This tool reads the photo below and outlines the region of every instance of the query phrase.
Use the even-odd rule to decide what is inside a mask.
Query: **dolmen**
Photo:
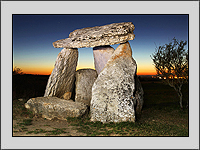
[[[90,120],[94,122],[99,121],[103,123],[114,122],[121,122],[128,121],[135,122],[137,114],[141,114],[143,103],[143,95],[144,93],[140,82],[137,76],[137,66],[136,62],[132,57],[132,52],[131,47],[128,41],[132,40],[136,37],[133,33],[135,27],[132,22],[123,22],[121,23],[115,23],[107,25],[78,29],[70,33],[68,38],[59,40],[53,43],[54,48],[63,48],[57,57],[54,68],[49,78],[45,92],[44,97],[33,98],[27,101],[25,105],[26,108],[31,110],[36,114],[40,114],[47,119],[51,119],[55,117],[62,119],[69,117],[82,117],[86,112],[90,111]],[[93,47],[93,52],[95,69],[84,69],[76,70],[78,58],[78,48],[82,48],[85,47]],[[109,45],[119,44],[120,45],[115,49]]]

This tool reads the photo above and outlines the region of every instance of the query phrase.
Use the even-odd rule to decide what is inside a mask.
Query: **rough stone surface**
[[[94,47],[93,50],[94,61],[96,72],[97,70],[97,74],[99,74],[102,70],[106,64],[108,60],[109,60],[112,55],[114,51],[114,48],[110,46],[97,46],[99,47]]]
[[[137,75],[135,77],[135,89],[134,96],[136,101],[135,102],[135,111],[137,116],[141,115],[141,111],[144,103],[144,99],[143,98],[144,92],[141,84],[139,79]]]
[[[111,57],[104,68],[98,76],[92,88],[92,98],[90,107],[91,115],[91,121],[100,121],[104,123],[109,122],[117,122],[130,121],[135,122],[134,99],[133,95],[135,88],[135,82],[134,78],[136,70],[136,63],[132,56],[132,51],[129,42],[122,44],[120,44]]]
[[[133,33],[135,27],[134,26],[132,23],[133,22],[124,22],[120,23],[115,23],[107,25],[101,26],[90,27],[81,29],[78,29],[74,31],[69,34],[69,38],[59,40],[53,43],[53,46],[56,48],[60,48],[62,47],[73,48],[91,47],[107,45],[112,45],[122,43],[124,43],[135,38],[135,36]]]
[[[66,120],[67,117],[79,117],[85,114],[87,107],[85,104],[72,101],[68,101],[55,97],[39,97],[35,98],[32,98],[27,101],[27,103],[25,103],[25,108],[29,109],[30,110],[36,115],[42,115],[42,117],[50,120],[54,118],[57,118],[62,120]]]
[[[75,75],[78,58],[78,49],[68,49],[64,48],[58,55],[55,64],[55,66],[49,78],[46,88],[45,92],[44,97],[51,96],[62,98],[65,93],[68,92],[72,92],[75,78]]]
[[[97,77],[97,73],[96,70],[90,69],[79,69],[81,70],[77,70],[76,75],[76,81],[75,86],[76,84],[75,93],[76,93],[75,97],[75,101],[78,102],[82,102],[89,106],[90,104],[91,99],[92,95],[92,88],[93,84]]]
[[[66,100],[70,100],[72,93],[73,92],[67,92],[61,97]]]

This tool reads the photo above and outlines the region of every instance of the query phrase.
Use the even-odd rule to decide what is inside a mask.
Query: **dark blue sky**
[[[24,72],[31,73],[42,74],[42,71],[51,72],[53,68],[56,58],[61,49],[57,49],[52,46],[52,43],[59,39],[68,38],[69,33],[77,29],[88,27],[100,26],[113,23],[126,22],[132,22],[135,26],[135,40],[129,41],[131,45],[133,53],[133,57],[136,61],[138,65],[138,74],[145,74],[145,72],[153,72],[154,70],[153,64],[150,56],[155,50],[155,45],[163,45],[170,42],[174,36],[179,40],[184,40],[188,41],[188,15],[13,15],[13,62],[14,66],[20,67]],[[78,68],[93,68],[93,55],[92,48],[80,48],[79,51],[79,57]],[[112,45],[116,49],[118,45]]]

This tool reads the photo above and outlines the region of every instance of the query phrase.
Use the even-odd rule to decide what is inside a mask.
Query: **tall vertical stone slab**
[[[97,74],[99,74],[106,64],[108,60],[109,60],[112,55],[114,51],[114,48],[110,46],[97,46],[99,47],[94,47],[93,50],[94,61],[96,72],[97,70]]]
[[[81,102],[89,106],[90,106],[90,102],[92,97],[92,88],[93,84],[97,77],[97,73],[96,70],[92,69],[81,69],[76,71],[76,82],[75,86],[76,84],[75,93],[76,93],[75,98],[75,102]]]
[[[92,88],[92,98],[90,107],[91,115],[91,121],[100,121],[104,123],[109,122],[117,122],[130,121],[134,122],[135,120],[134,102],[134,98],[133,94],[135,89],[135,80],[134,78],[136,70],[136,63],[132,56],[132,51],[129,43],[128,42],[120,44],[111,57],[104,68],[98,76]]]
[[[44,97],[51,96],[55,96],[61,98],[63,98],[63,95],[67,92],[72,92],[75,76],[76,69],[78,58],[78,49],[72,48],[64,48],[58,55],[56,60],[54,68],[49,78],[46,88],[45,92]]]

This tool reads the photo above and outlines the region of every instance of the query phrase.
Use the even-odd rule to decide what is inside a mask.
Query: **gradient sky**
[[[58,54],[63,48],[54,48],[52,43],[58,40],[63,39],[68,37],[69,33],[77,29],[88,27],[100,26],[109,24],[113,23],[126,22],[132,22],[135,26],[134,34],[136,39],[129,41],[133,52],[133,57],[137,63],[137,69],[138,75],[153,75],[156,73],[150,56],[155,50],[156,45],[158,46],[163,45],[170,42],[174,37],[180,40],[188,41],[188,15],[13,15],[13,67],[17,67],[21,68],[24,73],[29,74],[43,74],[48,75],[52,72]],[[79,48],[79,57],[77,69],[84,68],[94,68],[93,48]],[[111,45],[115,50],[119,44]]]

